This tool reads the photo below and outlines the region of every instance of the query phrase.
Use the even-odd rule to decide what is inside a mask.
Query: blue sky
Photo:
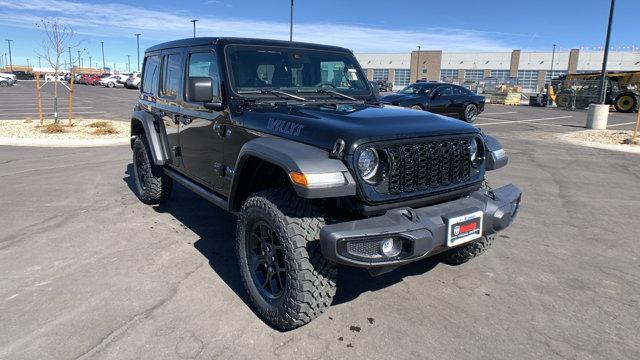
[[[407,52],[419,45],[424,49],[451,51],[509,51],[513,49],[548,51],[554,42],[562,49],[585,47],[595,48],[603,45],[610,0],[539,0],[535,2],[504,0],[436,0],[402,0],[398,1],[362,0],[295,0],[294,40],[340,45],[358,52]],[[131,2],[115,0],[93,1],[75,0],[0,0],[0,54],[8,52],[6,39],[13,39],[12,50],[14,64],[37,63],[37,52],[41,47],[42,34],[35,25],[42,17],[55,18],[73,28],[81,45],[72,53],[77,56],[76,50],[86,49],[83,62],[101,62],[100,42],[104,41],[107,66],[125,67],[128,53],[134,68],[136,53],[135,33],[141,33],[141,49],[163,41],[193,36],[190,19],[197,18],[198,36],[238,36],[288,39],[289,0],[236,0],[170,1],[164,0]],[[613,47],[640,46],[637,28],[640,0],[617,0],[612,42]]]

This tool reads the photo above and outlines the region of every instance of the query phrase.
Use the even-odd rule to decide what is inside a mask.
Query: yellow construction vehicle
[[[552,87],[551,91],[556,92],[551,97],[559,107],[586,108],[591,103],[598,102],[601,73],[584,73],[563,75],[552,81]],[[609,72],[605,83],[607,88],[606,92],[605,103],[613,105],[618,112],[630,113],[637,110],[640,102],[640,72]]]

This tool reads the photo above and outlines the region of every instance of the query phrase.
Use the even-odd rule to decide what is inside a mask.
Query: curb
[[[604,144],[574,139],[569,137],[569,136],[575,132],[560,134],[556,135],[558,139],[567,143],[574,145],[582,146],[600,149],[629,153],[640,154],[640,147],[633,147],[629,145],[608,144]]]
[[[98,147],[115,146],[130,145],[130,138],[106,139],[48,139],[26,138],[20,138],[0,137],[0,145],[9,146],[47,147]]]

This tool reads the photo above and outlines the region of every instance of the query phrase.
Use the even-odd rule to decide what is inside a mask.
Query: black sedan
[[[413,83],[397,93],[388,95],[381,98],[380,101],[385,104],[412,108],[418,110],[425,110],[431,112],[460,118],[470,123],[475,121],[476,117],[484,110],[485,98],[476,94],[469,90],[463,87],[451,84],[432,82]]]

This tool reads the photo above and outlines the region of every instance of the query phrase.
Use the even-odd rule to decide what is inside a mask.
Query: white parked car
[[[0,74],[0,87],[7,87],[12,85],[15,84],[15,80],[12,78],[8,77],[4,77],[4,74]]]
[[[118,86],[123,84],[120,81],[120,75],[110,75],[104,77],[100,79],[99,83],[104,86],[111,88]]]
[[[64,76],[62,75],[49,74],[45,74],[45,81],[64,81]]]
[[[128,78],[124,84],[126,88],[134,89],[138,89],[140,85],[141,77],[139,73],[135,72],[128,77]]]
[[[14,84],[17,80],[17,78],[15,74],[9,73],[4,73],[0,72],[0,77],[3,78],[7,78],[13,80]]]

